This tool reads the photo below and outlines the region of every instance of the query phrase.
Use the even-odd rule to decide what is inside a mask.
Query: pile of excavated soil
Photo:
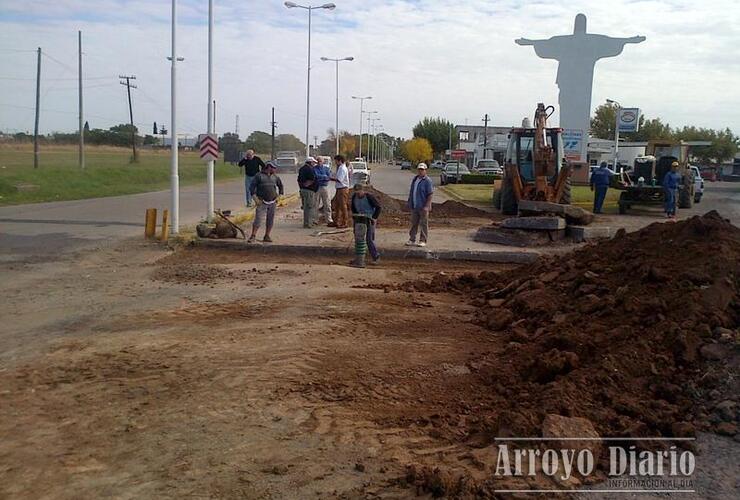
[[[444,222],[450,224],[447,219],[472,218],[491,218],[491,214],[485,211],[464,204],[453,200],[448,200],[442,203],[433,203],[432,208],[430,222],[432,224]],[[382,206],[382,212],[380,218],[381,223],[388,224],[406,225],[410,223],[410,213],[404,201],[398,200],[372,187],[367,191],[375,196]]]
[[[410,290],[427,291],[455,290],[471,295],[478,308],[476,319],[506,345],[503,355],[483,355],[476,369],[480,383],[494,400],[478,412],[483,426],[466,433],[488,436],[488,443],[496,436],[541,436],[542,422],[548,414],[589,419],[600,435],[617,437],[692,436],[698,429],[738,437],[740,381],[740,337],[737,330],[740,318],[740,230],[714,212],[676,223],[656,223],[630,235],[621,230],[614,239],[595,244],[565,256],[543,260],[523,270],[453,278],[440,275],[426,287],[417,282],[408,285]]]

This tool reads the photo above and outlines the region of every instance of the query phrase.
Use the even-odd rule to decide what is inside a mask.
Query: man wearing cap
[[[351,208],[354,226],[355,250],[355,259],[349,264],[354,267],[365,267],[365,256],[368,250],[372,259],[372,264],[378,264],[380,259],[380,254],[375,245],[375,230],[377,221],[381,212],[381,208],[380,204],[372,194],[365,192],[365,187],[360,183],[356,183],[353,189],[354,193],[351,199]]]
[[[671,170],[666,173],[663,179],[662,183],[664,191],[666,217],[672,219],[676,219],[676,194],[681,182],[681,175],[678,173],[679,163],[674,161],[671,166]]]
[[[243,159],[237,164],[241,167],[244,167],[245,181],[245,192],[246,206],[251,207],[253,203],[250,186],[255,177],[265,165],[261,158],[255,155],[252,149],[247,150]]]
[[[254,177],[250,187],[250,193],[257,205],[251,233],[247,243],[253,243],[263,218],[266,220],[266,226],[263,242],[272,242],[270,235],[274,222],[275,213],[278,200],[285,193],[281,179],[275,173],[277,166],[274,161],[268,161],[263,170]]]
[[[334,158],[337,165],[336,175],[330,179],[335,181],[336,193],[334,199],[334,222],[328,225],[333,227],[342,228],[346,228],[349,222],[349,199],[350,175],[345,158],[341,155],[336,155]]]
[[[332,221],[332,211],[330,202],[328,185],[331,178],[331,170],[329,166],[324,163],[324,158],[320,156],[317,159],[317,164],[314,168],[314,172],[317,180],[318,186],[317,210],[320,210],[321,214],[324,215],[325,219],[329,225]]]
[[[419,163],[417,170],[417,174],[412,181],[408,199],[408,207],[411,211],[411,228],[409,233],[410,239],[405,245],[408,246],[418,246],[422,247],[426,246],[428,238],[428,224],[429,216],[432,206],[432,199],[434,188],[432,180],[427,176],[427,165],[424,163]],[[417,231],[421,231],[418,245],[416,242]]]
[[[298,182],[302,204],[303,212],[303,228],[311,228],[316,222],[317,194],[319,187],[314,170],[317,161],[312,157],[308,157],[303,165],[298,172]]]

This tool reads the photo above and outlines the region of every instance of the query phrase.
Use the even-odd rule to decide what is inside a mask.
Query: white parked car
[[[696,166],[690,166],[690,169],[694,177],[695,190],[694,191],[694,203],[700,203],[703,195],[704,185],[704,181],[701,175],[700,169]]]
[[[500,165],[498,161],[493,159],[482,159],[478,161],[474,170],[477,173],[485,175],[502,176],[503,174],[503,169]]]
[[[359,183],[364,184],[370,184],[370,174],[367,162],[354,161],[350,161],[349,164],[349,169],[351,173],[351,181],[352,185]]]

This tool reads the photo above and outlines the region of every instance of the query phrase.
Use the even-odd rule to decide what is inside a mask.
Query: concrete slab
[[[534,216],[532,217],[518,217],[506,219],[502,222],[501,227],[508,229],[523,229],[530,230],[553,231],[564,230],[566,227],[566,221],[560,217]]]
[[[507,229],[494,226],[485,226],[478,229],[473,238],[475,241],[507,246],[526,247],[533,247],[546,245],[550,245],[554,242],[565,240],[566,230],[548,231],[537,231],[513,229]]]
[[[612,238],[615,232],[612,227],[604,226],[588,226],[568,225],[566,231],[568,235],[577,243],[599,239]]]
[[[519,216],[529,216],[543,214],[555,214],[564,216],[567,205],[543,201],[524,200],[520,200],[518,204]]]
[[[497,250],[487,251],[463,250],[433,250],[421,248],[399,249],[389,248],[381,251],[382,257],[396,259],[456,260],[460,260],[499,263],[531,263],[539,258],[541,254],[531,251],[501,251]],[[304,256],[311,255],[331,256],[351,258],[354,254],[354,249],[346,247],[331,247],[315,245],[263,244],[259,243],[247,244],[244,240],[234,239],[204,239],[196,238],[191,244],[203,248],[213,248],[262,253],[274,253],[291,254]]]

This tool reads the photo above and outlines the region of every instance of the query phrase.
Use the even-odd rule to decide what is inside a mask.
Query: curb
[[[449,260],[497,263],[514,263],[521,264],[534,262],[540,257],[540,253],[530,252],[504,251],[471,251],[415,249],[385,249],[381,255],[386,258],[436,260]],[[310,245],[258,244],[248,244],[242,240],[224,240],[196,238],[192,241],[192,245],[203,248],[226,249],[266,254],[273,253],[280,253],[307,256],[305,255],[339,256],[350,257],[354,256],[353,247],[333,247]]]
[[[236,224],[243,224],[247,222],[251,222],[254,218],[255,214],[255,208],[251,207],[244,212],[235,215],[232,221]],[[282,200],[278,202],[278,207],[284,207],[297,200],[299,195],[298,193],[292,193],[294,194],[285,195]]]

